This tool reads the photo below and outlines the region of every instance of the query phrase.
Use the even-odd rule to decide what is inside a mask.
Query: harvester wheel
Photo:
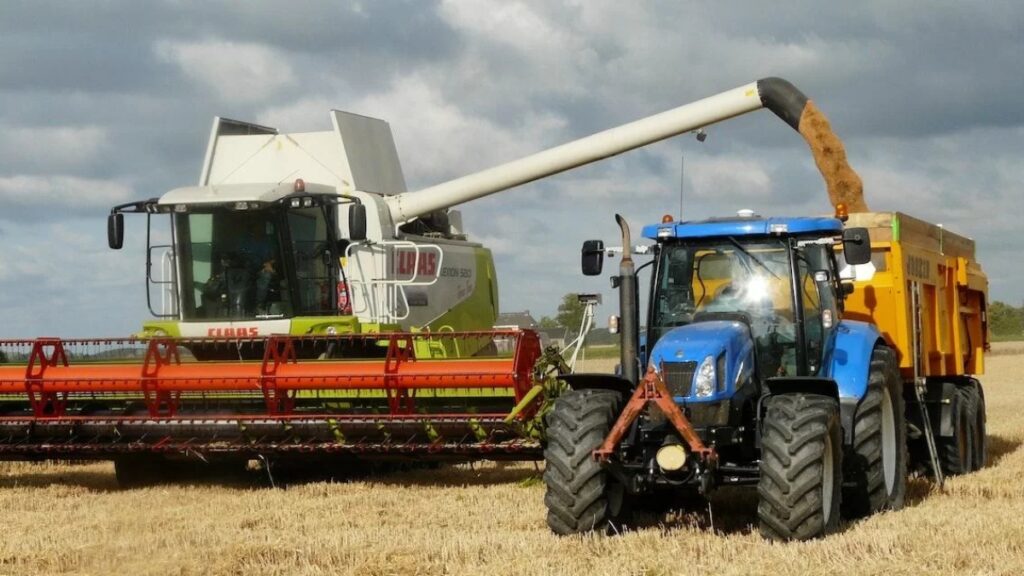
[[[805,540],[825,535],[835,530],[839,525],[840,509],[842,448],[838,404],[833,398],[814,394],[791,393],[772,396],[765,401],[766,413],[763,423],[762,450],[760,469],[758,516],[762,537],[775,540]]]
[[[953,436],[936,438],[936,442],[941,467],[946,475],[955,475],[966,474],[972,471],[975,459],[974,450],[976,441],[975,420],[975,411],[972,411],[972,396],[970,387],[958,387],[952,397],[950,406],[953,429]]]
[[[121,457],[114,461],[115,476],[119,486],[125,489],[141,488],[155,485],[167,481],[166,471],[163,467],[164,459],[158,457],[137,455]]]
[[[847,483],[843,492],[843,507],[847,517],[860,517],[883,510],[898,510],[904,506],[908,457],[907,446],[907,430],[902,386],[893,353],[888,347],[877,347],[872,354],[867,391],[858,408],[854,420],[853,445],[844,462],[844,479]]]
[[[546,462],[544,480],[547,487],[545,502],[548,509],[547,522],[552,531],[560,535],[576,534],[611,527],[623,516],[626,496],[624,487],[612,477],[608,471],[593,458],[592,452],[600,446],[609,432],[621,409],[622,396],[616,391],[587,389],[569,391],[558,398],[553,408],[546,417],[547,445],[544,453]]]

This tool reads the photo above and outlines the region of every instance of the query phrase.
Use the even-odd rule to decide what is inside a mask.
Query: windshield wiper
[[[736,248],[763,268],[776,279],[782,279],[774,272],[761,260],[755,256],[745,248],[732,236],[728,236],[727,238]]]

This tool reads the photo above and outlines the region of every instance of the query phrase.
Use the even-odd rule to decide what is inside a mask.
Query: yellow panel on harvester
[[[862,271],[855,283],[855,290],[846,300],[846,317],[875,323],[890,345],[898,351],[901,371],[906,379],[914,376],[915,358],[919,369],[917,376],[948,376],[984,373],[984,353],[989,346],[985,312],[988,286],[987,278],[976,260],[973,240],[899,212],[851,214],[846,226],[868,228],[871,236],[874,273],[869,279]]]

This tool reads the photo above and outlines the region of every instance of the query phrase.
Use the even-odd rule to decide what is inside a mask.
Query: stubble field
[[[547,531],[539,471],[531,464],[458,466],[388,475],[365,481],[298,484],[286,489],[269,487],[258,478],[235,478],[197,484],[121,490],[116,485],[111,464],[0,464],[0,508],[3,512],[0,574],[587,574],[883,574],[890,576],[906,574],[1024,574],[1024,345],[1000,344],[989,360],[984,383],[988,400],[990,465],[986,470],[948,481],[942,493],[920,478],[911,481],[907,508],[845,525],[840,533],[818,541],[783,545],[764,542],[753,529],[755,500],[750,493],[719,492],[709,508],[700,506],[645,518],[647,526],[615,537],[556,538]]]

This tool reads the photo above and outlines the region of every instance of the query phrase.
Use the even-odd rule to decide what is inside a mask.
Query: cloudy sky
[[[297,131],[328,129],[331,107],[389,120],[410,189],[421,188],[767,76],[784,76],[802,89],[829,115],[864,183],[871,209],[905,211],[974,237],[995,298],[1019,305],[1024,299],[1024,268],[1018,250],[1024,176],[1024,73],[1024,4],[1010,1],[985,3],[880,1],[852,3],[542,1],[274,2],[1,1],[0,6],[0,335],[118,335],[136,331],[145,315],[143,228],[131,218],[126,250],[107,250],[104,218],[112,204],[155,196],[198,180],[212,116],[220,115]],[[470,236],[494,249],[501,285],[502,309],[551,316],[564,292],[607,291],[602,317],[616,309],[605,279],[579,275],[579,244],[588,237],[615,239],[614,212],[624,213],[636,227],[679,212],[681,158],[685,158],[683,216],[697,219],[749,207],[763,214],[821,214],[831,212],[823,186],[801,137],[765,110],[709,129],[707,142],[681,137],[462,206]]]

